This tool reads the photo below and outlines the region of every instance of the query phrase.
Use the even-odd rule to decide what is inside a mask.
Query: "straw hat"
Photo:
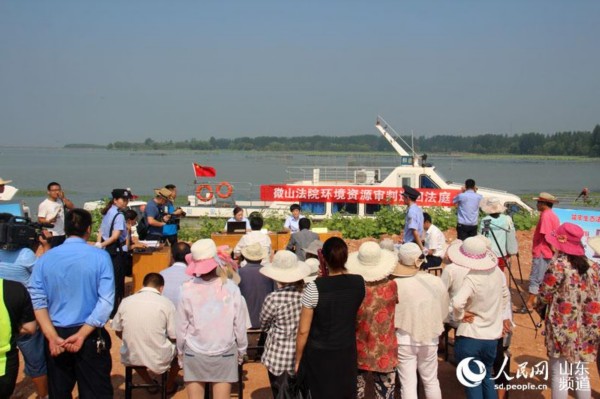
[[[371,241],[367,241],[362,244],[357,252],[349,254],[346,267],[351,274],[358,274],[362,276],[366,282],[371,282],[380,280],[385,278],[393,271],[396,266],[397,260],[396,255],[392,252],[381,248],[378,243]]]
[[[473,270],[483,271],[492,269],[497,266],[498,261],[496,256],[487,245],[488,240],[481,239],[485,237],[477,236],[467,238],[463,241],[458,240],[452,243],[448,249],[447,254],[451,261],[456,264]]]
[[[600,235],[593,237],[588,239],[587,244],[595,253],[596,255],[600,255]]]
[[[165,199],[170,200],[171,200],[173,195],[172,191],[164,187],[159,189],[154,189],[155,196],[159,196]]]
[[[538,201],[540,201],[552,203],[557,203],[559,202],[557,198],[551,194],[550,194],[546,192],[541,192],[538,197],[534,197],[533,200]]]
[[[268,253],[267,249],[261,246],[260,243],[257,242],[242,248],[241,253],[247,261],[260,261],[267,257]]]
[[[506,211],[506,207],[504,205],[498,197],[489,197],[483,199],[480,204],[480,208],[484,213],[489,214],[502,213]]]
[[[414,276],[419,270],[423,262],[420,258],[422,251],[416,243],[409,242],[401,245],[398,255],[398,260],[399,262],[391,274],[395,276],[406,277]]]
[[[319,267],[319,260],[316,258],[308,258],[310,259],[306,259],[305,263],[309,266],[310,270],[310,274],[303,279],[307,283],[313,281],[318,277]]]
[[[305,254],[311,254],[315,256],[318,256],[318,250],[321,250],[323,246],[323,242],[319,240],[314,240],[305,248],[303,248]]]
[[[4,185],[8,184],[12,182],[12,180],[4,180],[4,179],[0,177],[0,185]]]
[[[293,252],[286,250],[280,250],[275,255],[272,263],[264,266],[260,269],[260,273],[276,281],[283,283],[292,283],[303,279],[310,274],[311,271],[309,266],[304,262],[298,260],[297,256]]]
[[[191,253],[186,255],[185,258],[187,264],[186,273],[189,275],[200,275],[208,273],[215,269],[219,265],[216,245],[212,239],[202,239],[195,242],[191,247]]]
[[[583,256],[585,252],[583,245],[581,241],[584,235],[584,231],[580,226],[570,223],[564,223],[549,235],[546,236],[547,242],[560,251],[566,254],[577,256]]]

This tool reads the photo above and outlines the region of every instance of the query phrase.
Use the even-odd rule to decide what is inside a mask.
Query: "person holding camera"
[[[186,213],[179,207],[175,207],[174,203],[177,196],[177,190],[176,186],[172,184],[169,184],[164,187],[172,192],[171,197],[167,201],[165,207],[167,211],[165,213],[171,216],[171,222],[175,223],[169,223],[163,226],[162,235],[163,233],[163,239],[168,242],[172,247],[178,240],[179,222],[179,218],[185,217]]]
[[[74,204],[67,198],[59,183],[55,182],[48,183],[47,190],[48,198],[41,203],[38,208],[38,222],[44,224],[51,224],[55,225],[47,230],[53,235],[49,239],[50,246],[55,247],[63,243],[65,240],[64,221],[65,209],[69,210],[74,208]]]
[[[87,244],[91,232],[92,218],[90,213],[82,209],[72,209],[65,216],[65,231],[67,238],[63,244],[48,251],[37,260],[28,287],[37,321],[46,338],[46,359],[48,370],[49,391],[52,398],[70,398],[76,382],[80,398],[113,398],[113,389],[110,377],[112,362],[110,353],[111,343],[110,336],[104,328],[113,307],[114,299],[114,276],[110,257],[107,252]]]
[[[169,222],[171,218],[171,215],[165,213],[165,207],[172,196],[172,191],[164,187],[159,189],[154,189],[155,197],[148,202],[144,211],[144,218],[147,220],[148,230],[145,240],[150,240],[163,241],[164,243],[163,229]]]
[[[45,398],[48,394],[48,387],[46,362],[44,356],[44,337],[40,330],[34,329],[34,332],[18,336],[16,340],[16,345],[23,355],[25,363],[25,374],[31,378],[35,386],[39,398]],[[20,283],[23,287],[27,286],[37,258],[33,250],[27,247],[21,247],[16,249],[0,249],[0,279]],[[6,213],[0,213],[0,224],[4,224],[10,222],[14,215]],[[49,245],[41,236],[40,242],[48,249]]]

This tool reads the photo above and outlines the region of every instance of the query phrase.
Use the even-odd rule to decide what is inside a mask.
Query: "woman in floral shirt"
[[[579,226],[569,223],[563,223],[548,239],[549,243],[558,250],[558,254],[551,262],[545,275],[539,294],[540,303],[548,305],[545,321],[546,325],[546,345],[550,361],[552,398],[567,398],[569,386],[575,389],[576,398],[591,398],[588,372],[581,371],[583,367],[588,368],[584,363],[595,361],[600,338],[600,269],[598,265],[587,260],[581,241],[584,232]]]
[[[365,296],[357,315],[356,337],[357,345],[358,376],[357,383],[358,398],[365,398],[365,376],[366,372],[372,372],[375,385],[376,399],[393,399],[395,383],[395,368],[397,364],[397,343],[394,325],[394,317],[395,307],[398,300],[397,287],[395,281],[386,279],[396,267],[397,259],[393,252],[383,249],[375,242],[365,242],[360,246],[359,251],[350,254],[346,266],[350,273],[361,275],[365,281]]]

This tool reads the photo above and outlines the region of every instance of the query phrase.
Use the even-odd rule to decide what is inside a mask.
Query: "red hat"
[[[584,256],[585,251],[581,241],[584,235],[584,231],[580,226],[570,223],[564,223],[559,226],[557,230],[553,231],[550,235],[546,237],[547,242],[549,243],[558,250],[566,254],[577,256]]]

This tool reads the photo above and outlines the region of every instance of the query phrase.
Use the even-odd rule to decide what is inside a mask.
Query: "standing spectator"
[[[170,300],[176,306],[178,305],[182,284],[191,279],[190,275],[186,273],[187,266],[185,258],[190,252],[190,245],[184,242],[177,242],[175,245],[171,246],[171,256],[172,262],[171,266],[165,269],[160,272],[164,279],[164,287],[162,295]]]
[[[311,223],[309,218],[301,218],[298,223],[299,227],[299,231],[291,234],[290,239],[286,247],[286,249],[293,252],[297,255],[299,260],[304,261],[306,257],[304,250],[304,248],[308,247],[310,243],[316,240],[319,240],[319,236],[315,233],[310,230]]]
[[[148,273],[143,280],[143,288],[135,294],[127,297],[121,303],[112,321],[112,326],[116,333],[123,341],[120,349],[121,361],[125,366],[136,366],[135,370],[147,384],[157,384],[157,381],[150,377],[148,370],[160,376],[170,369],[167,384],[167,393],[174,392],[176,388],[175,380],[179,370],[176,356],[175,307],[171,301],[161,295],[164,287],[164,279],[159,273]]]
[[[295,233],[299,231],[299,220],[305,217],[301,213],[301,208],[299,204],[295,203],[290,206],[291,215],[287,217],[284,223],[284,231],[288,231],[292,233]]]
[[[13,199],[12,198],[16,192],[16,189],[13,193],[8,192],[11,190],[6,190],[6,185],[7,185],[13,181],[11,180],[4,180],[4,179],[0,177],[0,201],[7,201],[11,199]]]
[[[172,192],[166,188],[154,189],[155,197],[148,202],[144,211],[144,217],[146,218],[148,226],[148,233],[145,240],[152,240],[163,241],[163,229],[168,223],[171,217],[172,216],[165,212],[165,207],[167,203],[171,198]]]
[[[246,324],[247,312],[245,303],[238,287],[223,274],[219,277],[216,269],[224,267],[224,261],[220,258],[215,243],[209,239],[201,239],[192,245],[190,254],[186,256],[188,267],[187,272],[194,279],[183,284],[179,303],[177,309],[177,346],[180,362],[183,366],[188,398],[204,399],[206,382],[210,382],[213,388],[213,399],[230,398],[231,383],[238,381],[238,361],[241,362],[246,352],[247,346]]]
[[[20,283],[0,278],[0,326],[2,326],[0,333],[0,398],[10,398],[14,390],[18,375],[19,365],[19,357],[16,344],[17,337],[21,334],[34,334],[36,330],[36,324],[30,297],[25,287]]]
[[[398,373],[401,385],[402,399],[417,399],[417,371],[422,381],[427,399],[442,399],[441,390],[437,374],[438,368],[437,352],[439,337],[444,330],[443,322],[449,312],[448,305],[449,299],[445,286],[438,277],[426,272],[418,272],[422,262],[420,249],[415,243],[409,243],[401,246],[399,253],[399,263],[392,273],[396,277],[398,303],[395,308],[395,319],[396,335],[398,343],[397,351],[398,357]]]
[[[518,313],[525,313],[533,311],[534,302],[539,292],[539,288],[543,280],[546,270],[554,255],[554,250],[549,240],[553,231],[558,229],[560,223],[558,217],[552,210],[553,205],[559,201],[552,195],[543,191],[538,197],[534,198],[537,202],[537,210],[541,213],[534,232],[532,250],[532,266],[529,279],[529,295],[526,306],[520,309]]]
[[[511,256],[518,254],[518,246],[514,224],[511,217],[505,214],[506,208],[497,197],[490,197],[482,200],[481,205],[481,210],[487,214],[481,221],[479,228],[480,232],[490,240],[492,250],[498,258],[499,266],[503,272]]]
[[[23,356],[25,362],[25,366],[24,370],[25,374],[31,378],[35,386],[38,397],[43,398],[48,395],[48,390],[47,369],[44,354],[44,336],[40,330],[35,330],[34,334],[25,334],[17,337],[16,343]],[[35,253],[29,248],[23,247],[16,249],[0,249],[0,279],[15,281],[27,287],[36,259]],[[0,223],[5,223],[10,221],[13,216],[11,214],[0,213]]]
[[[432,218],[428,213],[424,212],[423,217],[424,220],[423,225],[425,232],[425,247],[427,250],[427,255],[423,264],[422,264],[421,268],[425,270],[431,267],[436,267],[440,266],[445,255],[446,247],[446,240],[444,235],[438,227],[432,223]]]
[[[270,260],[271,254],[271,240],[268,235],[261,231],[264,222],[261,216],[252,216],[250,219],[250,223],[251,231],[242,236],[234,248],[234,258],[239,259],[241,253],[244,248],[254,243],[259,243],[267,252],[267,256],[263,259]],[[241,263],[242,267],[246,263]]]
[[[240,291],[246,302],[250,316],[252,328],[256,329],[260,328],[260,313],[265,299],[274,289],[273,281],[261,274],[261,262],[267,255],[267,250],[261,246],[258,242],[245,247],[242,251],[242,255],[247,262],[245,266],[239,269],[239,275],[241,280],[239,286]]]
[[[306,264],[298,260],[296,256],[287,251],[279,251],[275,256],[272,263],[261,268],[260,272],[277,283],[277,289],[266,297],[260,315],[260,327],[267,335],[264,352],[261,359],[268,372],[273,398],[277,398],[280,390],[285,381],[295,376],[294,365],[296,350],[296,335],[298,328],[300,316],[303,279],[309,275],[310,271]]]
[[[302,299],[302,307],[296,343],[296,362],[295,369],[299,374],[299,378],[304,380],[313,399],[344,399],[357,398],[357,369],[356,326],[357,312],[365,295],[364,279],[360,276],[348,274],[345,266],[348,256],[348,247],[340,237],[332,237],[325,242],[322,251],[327,274],[308,284],[303,292]]]
[[[372,373],[375,385],[375,395],[377,399],[392,399],[394,395],[395,381],[395,369],[398,363],[397,356],[397,343],[394,325],[394,318],[395,308],[398,301],[397,285],[394,281],[387,278],[396,267],[397,257],[393,252],[381,249],[377,242],[368,241],[362,244],[358,251],[350,254],[347,263],[347,268],[350,273],[361,275],[365,282],[365,297],[357,313],[356,340],[358,361],[357,398],[365,398],[366,378],[368,371]]]
[[[76,382],[80,397],[113,398],[113,390],[110,377],[112,363],[110,354],[111,342],[110,337],[104,328],[113,307],[114,299],[114,276],[110,257],[106,252],[87,244],[92,222],[92,214],[82,209],[73,209],[65,215],[65,232],[67,236],[65,243],[45,253],[36,263],[29,284],[29,288],[37,320],[46,338],[46,357],[48,372],[50,398],[69,398]]]
[[[479,206],[482,196],[477,193],[477,188],[474,179],[467,179],[461,193],[454,198],[453,202],[457,207],[458,220],[457,221],[457,238],[460,240],[465,240],[466,238],[476,236],[477,232],[479,211]]]
[[[100,230],[100,234],[102,239],[100,243],[96,243],[97,247],[106,250],[110,256],[113,267],[113,271],[115,284],[115,290],[114,307],[111,313],[111,318],[115,314],[120,303],[124,296],[125,276],[130,262],[127,243],[128,237],[128,229],[124,213],[127,208],[130,199],[133,195],[126,189],[114,189],[111,194],[113,199],[107,203],[101,213],[103,217]]]
[[[405,205],[407,205],[407,212],[404,229],[403,239],[403,243],[415,242],[420,247],[422,251],[425,249],[422,242],[424,237],[423,230],[423,213],[420,207],[415,203],[421,194],[410,186],[404,185],[402,195]]]
[[[548,355],[550,363],[552,398],[559,399],[567,399],[569,390],[569,381],[576,382],[575,397],[579,399],[591,397],[589,377],[588,373],[576,371],[586,369],[588,364],[596,359],[600,336],[600,266],[596,263],[587,260],[581,240],[584,234],[582,228],[572,223],[564,223],[552,234],[547,237],[547,242],[558,250],[558,255],[551,261],[540,288],[539,299],[541,303],[548,305],[545,321],[546,332],[545,336]]]
[[[74,204],[66,197],[59,183],[55,182],[50,182],[47,187],[47,191],[48,197],[38,206],[38,221],[41,223],[52,224],[55,226],[47,230],[53,235],[49,239],[50,246],[55,247],[61,244],[65,241],[64,219],[65,215],[65,208],[69,210],[74,208]]]
[[[250,223],[248,218],[244,217],[244,211],[242,207],[236,206],[233,210],[233,217],[229,218],[226,222],[225,226],[224,227],[224,231],[227,231],[227,223],[232,222],[245,222],[246,224],[246,230],[250,232],[251,228]]]
[[[474,387],[465,387],[467,398],[482,398],[486,399],[497,398],[497,394],[492,376],[493,365],[496,357],[497,340],[511,330],[510,320],[505,319],[505,310],[509,300],[509,294],[504,275],[497,266],[497,259],[493,252],[487,248],[485,240],[477,236],[468,238],[459,245],[449,246],[448,253],[453,262],[470,270],[465,277],[461,287],[452,300],[454,319],[460,322],[456,331],[455,352],[455,359],[459,362],[467,358],[472,358],[484,364],[486,371],[486,375],[481,384]],[[475,373],[479,372],[477,364],[471,360],[468,367]]]
[[[178,239],[179,223],[179,218],[185,216],[185,212],[179,207],[176,208],[174,204],[177,196],[177,190],[176,186],[172,184],[169,184],[164,187],[172,192],[172,193],[166,204],[166,214],[171,215],[171,221],[175,221],[175,223],[169,223],[163,226],[163,239],[168,242],[172,246],[176,243]]]

